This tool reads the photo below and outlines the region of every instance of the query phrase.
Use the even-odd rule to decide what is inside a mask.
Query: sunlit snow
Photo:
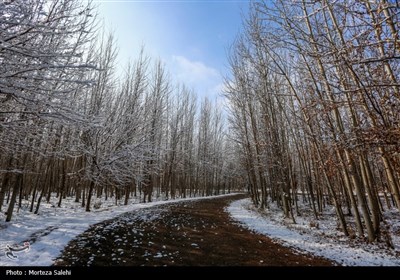
[[[317,256],[321,256],[334,261],[342,265],[353,266],[400,266],[400,258],[396,258],[395,252],[374,244],[352,244],[348,238],[341,238],[341,233],[335,229],[335,221],[332,219],[325,221],[319,221],[323,230],[318,230],[309,227],[309,223],[299,217],[296,217],[298,226],[296,227],[283,219],[277,219],[277,213],[270,215],[263,215],[252,206],[250,199],[243,199],[232,202],[226,209],[234,219],[244,226],[256,232],[267,236],[271,238],[276,242],[289,247],[293,247],[301,251],[305,251],[313,254]],[[397,239],[393,239],[398,254],[400,245]]]
[[[58,256],[69,241],[89,228],[89,226],[105,220],[113,218],[123,213],[143,208],[147,208],[159,205],[184,201],[190,201],[202,199],[210,199],[222,196],[214,196],[210,197],[202,197],[153,202],[149,203],[135,203],[125,206],[121,205],[115,206],[112,201],[108,201],[109,205],[103,201],[102,208],[87,212],[77,203],[73,202],[74,198],[63,200],[62,209],[48,203],[43,203],[40,215],[36,215],[28,211],[27,207],[20,209],[19,213],[15,213],[12,222],[5,223],[2,214],[0,214],[0,254],[0,266],[48,266],[53,264],[54,259]],[[7,245],[23,244],[24,241],[31,241],[30,252],[21,252],[17,254],[18,259],[12,260],[6,257]],[[150,220],[156,217],[157,213],[148,217],[142,217]],[[115,236],[116,242],[122,241],[119,237]]]

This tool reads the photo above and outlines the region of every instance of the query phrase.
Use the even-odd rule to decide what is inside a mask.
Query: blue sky
[[[118,41],[120,66],[125,66],[128,59],[134,59],[138,55],[141,45],[145,45],[146,53],[155,58],[159,58],[164,61],[174,80],[183,82],[197,92],[199,96],[207,95],[213,99],[222,88],[222,75],[226,75],[228,71],[227,54],[229,48],[242,27],[242,14],[247,12],[249,1],[236,1],[232,0],[218,1],[203,0],[193,1],[188,0],[140,1],[110,1],[94,0],[99,6],[99,16],[104,19],[107,29],[114,32]]]

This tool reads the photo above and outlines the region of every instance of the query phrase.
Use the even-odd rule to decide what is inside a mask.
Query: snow
[[[351,266],[400,266],[400,258],[396,256],[400,248],[400,243],[398,238],[393,238],[393,242],[395,246],[395,250],[390,250],[377,244],[356,243],[351,241],[336,229],[336,219],[318,220],[318,228],[311,226],[309,222],[304,218],[296,217],[296,225],[286,220],[276,211],[272,214],[267,212],[263,213],[254,207],[249,199],[242,199],[232,202],[225,210],[237,221],[245,227],[258,233],[270,237],[273,241],[281,244],[285,246],[290,247],[332,260],[342,265]],[[268,211],[273,212],[273,208]]]
[[[73,202],[73,198],[63,200],[63,204],[61,208],[56,207],[50,203],[42,203],[39,216],[29,212],[26,205],[13,215],[13,220],[7,224],[0,213],[0,217],[3,221],[0,224],[0,266],[50,266],[70,240],[74,239],[78,235],[82,233],[92,225],[108,219],[114,218],[124,213],[136,210],[155,206],[183,201],[190,201],[202,199],[211,199],[223,196],[232,195],[236,195],[234,193],[225,195],[179,199],[164,201],[159,201],[148,203],[134,203],[124,206],[107,205],[104,201],[100,209],[93,209],[92,212],[85,212],[79,203]],[[6,257],[7,245],[13,246],[22,245],[24,241],[30,241],[31,244],[29,252],[20,252],[14,254],[19,257],[15,261]],[[146,218],[152,220],[158,215],[156,210]],[[115,236],[116,241],[120,242],[119,237]],[[114,201],[108,201],[110,204]]]

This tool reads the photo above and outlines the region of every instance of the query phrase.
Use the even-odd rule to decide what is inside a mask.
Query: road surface
[[[302,253],[275,243],[265,236],[257,234],[241,226],[232,220],[224,210],[233,200],[241,199],[245,195],[237,195],[217,198],[173,203],[134,211],[113,219],[95,225],[69,243],[60,257],[56,260],[55,265],[78,266],[198,266],[329,266],[334,264],[325,259]]]

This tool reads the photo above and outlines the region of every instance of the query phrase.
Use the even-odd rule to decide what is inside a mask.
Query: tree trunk
[[[10,222],[12,218],[14,208],[16,200],[17,195],[19,190],[21,186],[22,176],[24,175],[20,174],[17,174],[16,179],[16,181],[13,187],[12,192],[11,200],[10,200],[8,209],[7,210],[6,222]]]
[[[91,200],[94,187],[94,181],[91,181],[90,183],[89,190],[87,198],[86,208],[86,212],[90,212]]]

